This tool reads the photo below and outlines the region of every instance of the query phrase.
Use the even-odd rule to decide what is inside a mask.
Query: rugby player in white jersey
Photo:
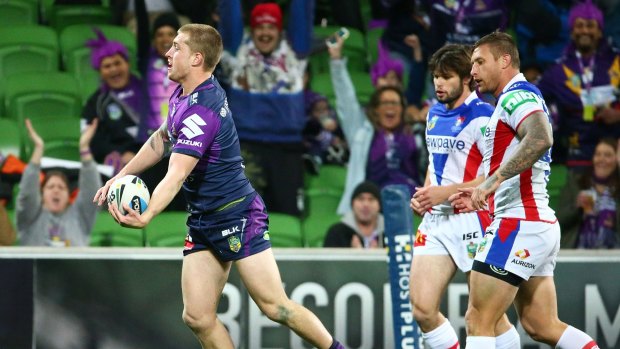
[[[559,320],[553,273],[560,244],[560,228],[553,210],[549,208],[546,184],[551,162],[552,131],[547,108],[539,90],[527,81],[519,70],[519,55],[515,44],[509,34],[494,32],[480,39],[474,46],[471,74],[480,92],[493,94],[497,99],[497,105],[485,132],[485,144],[483,161],[486,180],[474,188],[465,188],[450,197],[453,207],[460,210],[476,210],[488,206],[493,219],[477,251],[470,278],[470,297],[466,318],[468,335],[466,349],[495,349],[494,328],[513,301],[523,327],[533,339],[561,349],[591,349],[599,347],[590,336]]]
[[[439,312],[441,298],[457,269],[469,275],[476,250],[491,219],[486,209],[462,213],[452,207],[447,199],[461,187],[470,187],[483,181],[482,152],[484,130],[493,112],[493,107],[479,99],[472,91],[473,80],[470,75],[471,47],[451,44],[441,48],[430,59],[429,70],[433,75],[436,97],[439,102],[430,109],[427,119],[426,138],[429,155],[429,165],[424,187],[417,189],[411,200],[411,209],[424,217],[416,235],[410,278],[410,293],[414,316],[422,331],[425,347],[433,349],[459,349],[458,337],[448,319]],[[519,334],[504,316],[497,322],[498,349],[520,349]]]

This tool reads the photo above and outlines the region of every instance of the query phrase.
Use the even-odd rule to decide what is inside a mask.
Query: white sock
[[[561,349],[598,349],[598,345],[589,335],[584,332],[577,329],[569,325],[563,333],[556,346],[556,348]]]
[[[421,333],[424,340],[425,348],[434,349],[458,349],[460,348],[457,335],[455,331],[447,318],[440,326],[435,329],[431,331],[426,333]]]
[[[471,336],[468,336],[466,340],[466,345],[465,349],[495,349],[495,344],[496,342],[495,337],[472,336]]]
[[[520,349],[521,347],[520,338],[518,332],[513,325],[509,330],[504,333],[499,335],[500,336],[495,337],[496,342],[495,343],[495,349]]]

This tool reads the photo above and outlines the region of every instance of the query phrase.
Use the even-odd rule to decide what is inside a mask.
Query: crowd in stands
[[[0,118],[13,117],[24,131],[21,142],[34,145],[31,153],[16,154],[26,163],[16,199],[0,204],[0,245],[87,246],[97,213],[95,204],[87,207],[95,185],[111,174],[97,174],[95,164],[108,165],[113,173],[121,169],[168,116],[168,99],[177,84],[168,79],[166,53],[182,23],[199,22],[217,27],[222,36],[225,50],[215,74],[225,89],[241,144],[246,174],[264,200],[269,211],[293,216],[296,220],[329,219],[327,231],[312,233],[324,236],[326,247],[382,247],[383,222],[380,210],[380,189],[390,184],[406,184],[412,193],[424,183],[428,159],[425,143],[425,126],[429,108],[436,103],[428,62],[433,53],[447,43],[471,44],[494,30],[507,31],[518,41],[523,75],[538,86],[546,100],[554,128],[553,164],[567,169],[566,187],[555,208],[563,229],[562,248],[620,248],[620,52],[620,3],[608,0],[447,0],[283,0],[272,2],[253,0],[127,0],[56,2],[33,25],[53,27],[54,6],[102,7],[110,12],[108,20],[94,26],[83,46],[88,49],[90,68],[98,73],[99,83],[82,102],[80,138],[74,141],[80,146],[72,158],[82,162],[78,180],[44,168],[40,161],[47,153],[36,122],[26,122],[27,115],[11,116],[4,99],[0,105]],[[322,194],[333,201],[333,216],[314,218],[307,202]],[[313,178],[321,177],[327,167],[338,168],[345,175],[322,188],[309,188]],[[167,158],[140,176],[153,189],[169,166]],[[116,26],[134,34],[135,42],[129,45],[105,30],[105,26]],[[169,206],[169,211],[183,211],[186,203],[180,193]],[[326,36],[342,26],[349,28],[350,37]],[[485,95],[480,98],[493,104],[493,97]],[[0,173],[0,188],[7,178]]]

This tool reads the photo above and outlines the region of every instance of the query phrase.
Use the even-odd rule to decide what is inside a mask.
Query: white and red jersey
[[[458,184],[470,181],[483,174],[482,157],[482,148],[485,144],[484,139],[485,128],[493,111],[493,107],[478,98],[476,93],[472,93],[463,104],[452,110],[446,108],[444,104],[439,103],[434,105],[429,111],[426,130],[426,141],[429,154],[429,168],[430,184],[436,186]],[[431,213],[436,214],[451,214],[455,212],[447,200],[446,202],[433,206]]]
[[[547,108],[540,92],[537,87],[527,81],[522,74],[518,74],[507,84],[498,99],[496,108],[486,128],[484,154],[484,169],[487,177],[493,174],[499,167],[512,158],[520,142],[517,133],[517,129],[526,118],[536,112],[542,112],[549,116]],[[498,189],[488,199],[490,213],[496,218],[513,218],[531,221],[545,221],[552,222],[556,220],[554,212],[548,205],[548,197],[546,186],[550,170],[551,150],[549,149],[532,167],[519,174],[502,182]]]

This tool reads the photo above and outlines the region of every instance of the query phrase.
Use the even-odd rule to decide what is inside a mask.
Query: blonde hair
[[[216,29],[209,25],[192,23],[184,25],[179,29],[179,33],[184,33],[188,37],[185,43],[187,44],[192,52],[199,53],[204,57],[204,61],[203,66],[206,71],[213,71],[220,60],[223,49],[222,39],[219,33]]]

